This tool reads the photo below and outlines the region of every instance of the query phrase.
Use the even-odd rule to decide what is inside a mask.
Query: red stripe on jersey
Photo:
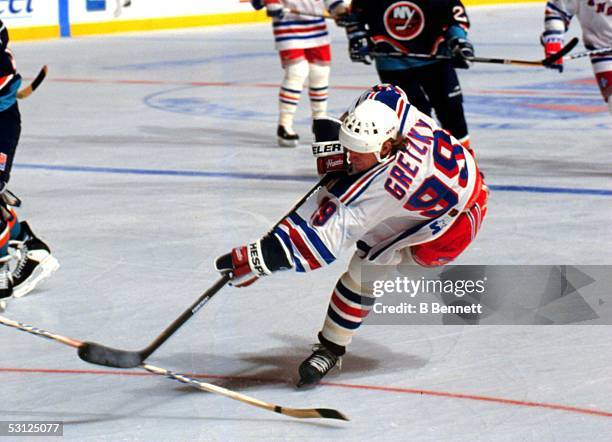
[[[332,301],[335,306],[341,311],[346,314],[354,317],[361,318],[365,317],[369,314],[369,310],[352,307],[347,304],[341,300],[336,291],[334,290],[332,297]]]
[[[397,101],[399,101],[399,108],[397,112],[398,117],[400,120],[401,121],[403,111],[404,107],[404,100],[402,99],[401,99]]]
[[[292,34],[303,33],[308,32],[321,31],[326,29],[326,25],[324,23],[323,25],[308,27],[294,28],[282,29],[274,30],[273,33],[275,36],[277,35]]]
[[[315,270],[321,267],[321,265],[301,236],[301,235],[297,229],[290,225],[288,221],[284,220],[281,224],[289,229],[289,234],[291,241],[298,251],[307,262],[311,270]]]
[[[388,160],[382,163],[381,163],[376,167],[374,168],[368,173],[354,184],[349,190],[349,191],[340,198],[340,201],[344,203],[360,188],[367,183],[367,181],[385,164],[390,160]]]
[[[13,79],[14,75],[15,74],[10,74],[6,76],[0,77],[0,89],[4,87]]]

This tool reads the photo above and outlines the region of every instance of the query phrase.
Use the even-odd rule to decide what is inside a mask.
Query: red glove
[[[261,250],[261,244],[259,240],[257,242],[235,248],[229,253],[221,256],[216,259],[215,264],[216,270],[222,273],[231,273],[232,277],[230,284],[236,287],[240,288],[248,286],[254,283],[259,277],[268,275],[272,273],[266,266],[263,260]]]
[[[541,43],[543,44],[545,52],[545,56],[548,57],[555,54],[560,51],[563,47],[564,42],[563,35],[555,34],[550,35],[542,35],[541,39]],[[559,72],[563,72],[563,60],[564,59],[560,58],[552,64],[546,66],[549,68],[558,70]]]

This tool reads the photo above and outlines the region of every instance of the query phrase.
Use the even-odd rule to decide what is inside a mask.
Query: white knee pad
[[[330,70],[330,66],[321,64],[311,63],[309,66],[309,83],[311,88],[327,87],[329,82]]]
[[[301,90],[307,77],[309,73],[309,65],[307,61],[303,59],[297,62],[288,65],[284,67],[285,74],[283,80],[283,86],[295,90]]]

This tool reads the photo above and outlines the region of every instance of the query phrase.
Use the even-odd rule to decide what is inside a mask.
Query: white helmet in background
[[[361,103],[350,113],[345,118],[340,129],[339,140],[341,144],[344,148],[355,152],[364,153],[380,153],[383,143],[390,138],[396,138],[398,133],[400,122],[396,112],[382,102],[372,99],[367,99]]]

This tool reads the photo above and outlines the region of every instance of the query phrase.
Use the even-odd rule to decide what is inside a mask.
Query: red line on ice
[[[541,408],[606,417],[612,417],[612,412],[601,410],[548,403],[501,398],[497,397],[429,390],[408,388],[329,382],[322,382],[321,385],[332,387],[364,390],[406,394],[410,394],[487,402],[508,405],[537,408]],[[36,368],[20,368],[0,367],[0,372],[28,374],[28,373],[49,374],[108,375],[131,376],[157,376],[150,373],[144,372],[109,370],[54,369]],[[209,379],[255,381],[273,383],[284,383],[284,381],[243,376],[229,376],[198,373],[183,373],[188,376],[196,378]]]

